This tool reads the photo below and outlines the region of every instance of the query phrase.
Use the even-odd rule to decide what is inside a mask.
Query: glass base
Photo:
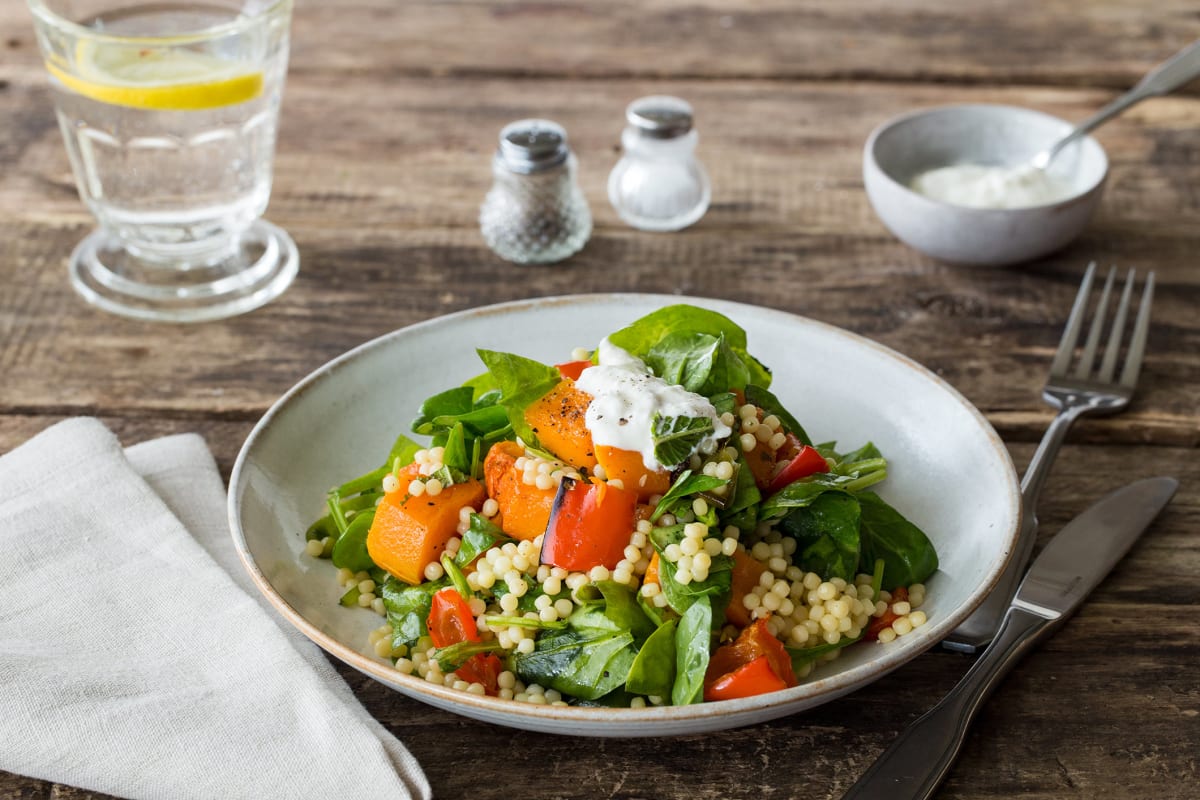
[[[147,260],[130,253],[119,239],[102,229],[93,232],[76,247],[69,260],[69,273],[73,287],[89,303],[108,312],[136,319],[175,322],[195,322],[227,318],[258,308],[283,293],[297,274],[299,262],[297,249],[289,235],[277,226],[259,219],[242,234],[236,246],[205,262],[184,266],[173,266]]]

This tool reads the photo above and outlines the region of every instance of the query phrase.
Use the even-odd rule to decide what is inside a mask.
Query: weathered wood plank
[[[1014,4],[1005,0],[936,0],[898,4],[883,0],[730,2],[675,0],[621,0],[599,4],[578,0],[493,2],[428,0],[398,4],[384,0],[329,3],[316,0],[299,0],[293,19],[292,74],[320,74],[458,77],[489,76],[622,79],[675,77],[870,80],[1129,87],[1151,66],[1200,36],[1200,20],[1188,0],[1160,0],[1151,4],[1122,0],[1058,1]],[[31,19],[18,0],[6,0],[0,18],[0,45],[8,58],[34,60]]]

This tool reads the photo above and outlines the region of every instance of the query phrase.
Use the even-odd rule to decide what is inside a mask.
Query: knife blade
[[[1138,481],[1109,494],[1076,517],[1055,536],[1035,560],[1021,583],[994,639],[963,678],[934,708],[910,725],[851,788],[842,800],[929,798],[947,774],[961,748],[968,727],[983,702],[1014,664],[1033,646],[1061,626],[1126,553],[1175,494],[1179,481],[1166,476]]]

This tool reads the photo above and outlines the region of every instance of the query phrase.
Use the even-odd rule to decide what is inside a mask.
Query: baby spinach
[[[840,492],[827,492],[816,497],[810,505],[795,509],[781,520],[779,527],[782,532],[795,538],[797,545],[796,562],[803,570],[815,572],[825,578],[839,577],[847,581],[852,581],[858,569],[860,558],[860,513],[858,501],[851,495]]]
[[[569,626],[563,631],[544,631],[538,638],[534,651],[528,654],[516,653],[513,657],[513,665],[517,674],[526,684],[535,683],[586,700],[595,700],[624,685],[636,656],[632,634],[592,628],[579,629]]]
[[[763,496],[757,487],[752,471],[740,459],[736,464],[732,481],[733,493],[719,515],[719,519],[722,525],[733,525],[744,531],[750,531],[756,527],[759,517],[759,506]]]
[[[534,444],[537,440],[524,418],[523,412],[528,406],[548,393],[563,379],[557,368],[518,355],[482,349],[478,349],[477,353],[494,379],[496,388],[502,393],[499,403],[506,411],[513,432],[529,444]]]
[[[537,611],[535,603],[537,597],[545,593],[541,585],[534,577],[527,574],[522,574],[522,578],[526,585],[526,592],[518,598],[518,611],[522,613]],[[505,595],[511,593],[506,581],[498,580],[490,589],[497,601]],[[566,596],[567,591],[565,588],[560,594],[552,597]]]
[[[718,616],[718,625],[724,621],[723,609],[727,606],[732,580],[732,559],[722,553],[713,556],[706,580],[681,584],[674,578],[678,567],[662,554],[669,544],[677,544],[683,539],[682,524],[666,527],[656,527],[652,533],[652,542],[659,555],[660,585],[670,607],[679,614],[685,614],[690,607],[699,600],[711,601],[712,608],[721,610]]]
[[[628,586],[611,581],[599,581],[581,587],[577,592],[577,596],[583,601],[601,606],[603,615],[610,621],[616,630],[626,630],[632,633],[636,642],[642,642],[654,632],[655,626],[638,605],[635,591]]]
[[[727,391],[722,391],[712,395],[708,398],[718,416],[724,413],[734,413],[737,407],[736,396],[733,392]]]
[[[827,492],[845,493],[855,480],[853,476],[845,476],[834,473],[818,473],[794,482],[785,487],[767,499],[760,507],[760,518],[767,520],[781,519],[792,509],[809,506],[819,497]]]
[[[654,346],[670,335],[676,333],[691,334],[701,333],[714,337],[724,336],[728,346],[742,361],[749,374],[750,382],[764,386],[770,386],[771,372],[746,351],[747,341],[745,331],[731,320],[718,312],[683,304],[664,307],[645,316],[609,336],[610,343],[640,357],[647,357]],[[725,386],[718,389],[736,388],[731,386]]]
[[[431,436],[439,428],[449,427],[445,425],[435,425],[434,420],[438,418],[453,418],[472,411],[473,405],[474,390],[466,385],[449,389],[426,399],[419,408],[417,417],[411,422],[411,428],[414,433]]]
[[[767,416],[773,414],[781,420],[785,430],[793,434],[805,445],[812,446],[812,441],[796,418],[787,410],[778,398],[763,386],[752,384],[746,387],[744,392],[747,402],[762,408]]]
[[[427,634],[427,619],[431,610],[433,594],[450,584],[449,579],[444,577],[438,580],[413,586],[390,577],[378,591],[384,601],[388,622],[393,630],[392,644],[397,647],[403,645],[411,647],[421,637]]]
[[[676,666],[675,634],[678,621],[670,619],[656,629],[643,644],[632,665],[626,684],[626,690],[638,694],[665,697],[670,696],[675,680]]]
[[[646,356],[645,361],[656,375],[670,383],[681,385],[689,391],[704,395],[735,389],[741,389],[750,381],[749,371],[742,360],[727,343],[723,333],[714,336],[705,333],[677,331],[669,334],[655,344]]]
[[[345,532],[339,536],[333,547],[331,555],[334,566],[348,569],[354,572],[368,571],[376,567],[366,548],[366,538],[375,515],[375,509],[371,508],[356,514],[349,523]]]
[[[675,634],[676,673],[671,692],[671,700],[674,705],[685,705],[701,702],[703,698],[704,677],[708,666],[711,644],[713,612],[707,597],[695,601],[680,618]]]
[[[650,522],[655,522],[660,517],[678,501],[689,496],[706,492],[728,483],[728,481],[717,477],[700,474],[695,474],[690,470],[684,470],[674,482],[656,506],[650,517]]]
[[[505,543],[515,541],[506,536],[500,528],[486,518],[473,513],[470,517],[468,530],[462,534],[460,547],[454,558],[454,563],[461,568],[465,568],[475,561],[480,555],[493,547],[502,547]]]
[[[398,466],[403,467],[413,462],[416,453],[422,446],[403,434],[399,434],[390,451],[385,466],[390,471]]]
[[[663,466],[674,467],[688,458],[704,438],[712,434],[714,428],[712,419],[708,417],[691,417],[683,416],[667,417],[657,412],[653,415],[651,431],[655,457]]]
[[[873,492],[867,491],[857,495],[861,508],[862,562],[871,566],[877,559],[883,562],[883,589],[890,591],[899,586],[906,586],[924,581],[938,569],[938,558],[934,547],[922,530],[904,517]]]

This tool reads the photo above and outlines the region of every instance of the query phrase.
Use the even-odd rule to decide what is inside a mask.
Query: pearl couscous
[[[813,441],[766,387],[771,375],[745,351],[741,330],[721,315],[688,306],[670,306],[611,335],[595,350],[575,350],[570,361],[553,367],[509,354],[479,351],[488,371],[465,386],[436,394],[423,404],[412,430],[434,441],[425,447],[401,435],[384,466],[330,491],[326,515],[309,529],[305,556],[333,559],[342,606],[372,610],[381,619],[364,646],[401,673],[468,693],[540,705],[597,704],[642,707],[731,699],[792,687],[848,646],[885,645],[927,623],[924,582],[937,568],[936,552],[922,532],[868,488],[886,477],[886,460],[870,443],[847,454]]]

